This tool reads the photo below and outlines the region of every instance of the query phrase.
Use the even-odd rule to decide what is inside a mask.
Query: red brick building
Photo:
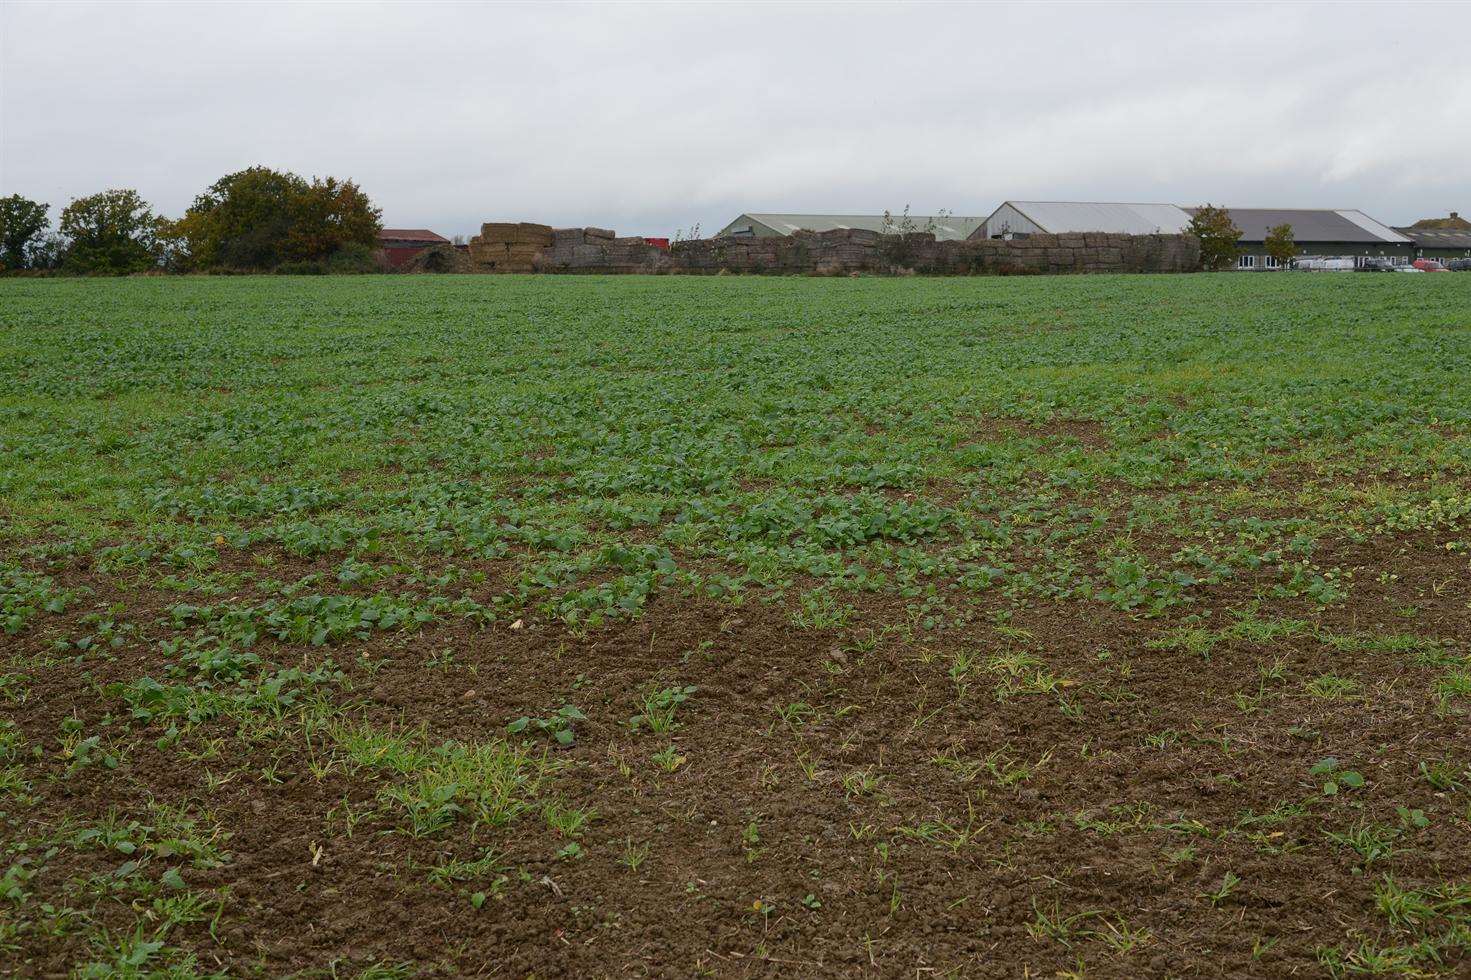
[[[431,246],[450,244],[449,240],[427,229],[385,229],[380,230],[378,234],[378,243],[390,268],[398,268]]]

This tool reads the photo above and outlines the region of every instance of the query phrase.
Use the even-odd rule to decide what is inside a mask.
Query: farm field
[[[1471,276],[1227,275],[965,279],[433,277],[0,280],[0,972],[7,975],[254,976],[1466,976],[1471,958]]]

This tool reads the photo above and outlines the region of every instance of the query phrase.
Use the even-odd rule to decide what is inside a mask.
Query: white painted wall
[[[1042,229],[1023,215],[1009,204],[1002,204],[985,222],[984,238],[993,238],[1007,234],[1031,234],[1044,233]]]

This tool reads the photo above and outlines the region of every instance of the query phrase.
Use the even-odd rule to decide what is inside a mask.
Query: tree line
[[[74,199],[61,210],[54,230],[49,219],[50,205],[15,194],[0,199],[0,270],[85,275],[123,275],[152,271],[174,272],[267,271],[297,273],[378,271],[376,247],[382,212],[353,181],[330,177],[307,180],[293,173],[257,166],[221,177],[197,197],[181,218],[159,216],[135,189],[112,189]]]

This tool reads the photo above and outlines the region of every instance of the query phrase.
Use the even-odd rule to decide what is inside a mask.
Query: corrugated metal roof
[[[378,234],[378,240],[383,241],[407,241],[428,243],[449,243],[447,239],[427,229],[381,229]]]
[[[1404,243],[1408,241],[1407,237],[1397,232],[1393,229],[1371,218],[1357,209],[1336,210],[1338,215],[1354,223],[1369,233],[1389,242]]]
[[[1183,231],[1192,217],[1177,205],[1126,203],[1028,201],[1006,201],[1009,205],[1050,234],[1099,232],[1133,234],[1176,233]]]
[[[861,214],[801,214],[745,213],[730,224],[738,224],[743,219],[751,219],[785,236],[802,229],[817,232],[854,228],[878,232],[898,230],[903,218],[900,214],[891,214],[891,224],[886,228],[883,215]],[[909,215],[907,220],[913,231],[933,231],[939,240],[958,240],[966,238],[986,220],[982,217]]]
[[[1272,209],[1227,207],[1233,222],[1242,231],[1242,241],[1263,241],[1270,228],[1283,224],[1291,225],[1296,242],[1384,244],[1410,244],[1410,239],[1355,209]],[[1200,208],[1188,208],[1189,213],[1195,213]]]
[[[1410,239],[1418,246],[1428,248],[1471,249],[1471,230],[1453,229],[1429,229],[1409,227],[1395,229],[1400,233]]]

